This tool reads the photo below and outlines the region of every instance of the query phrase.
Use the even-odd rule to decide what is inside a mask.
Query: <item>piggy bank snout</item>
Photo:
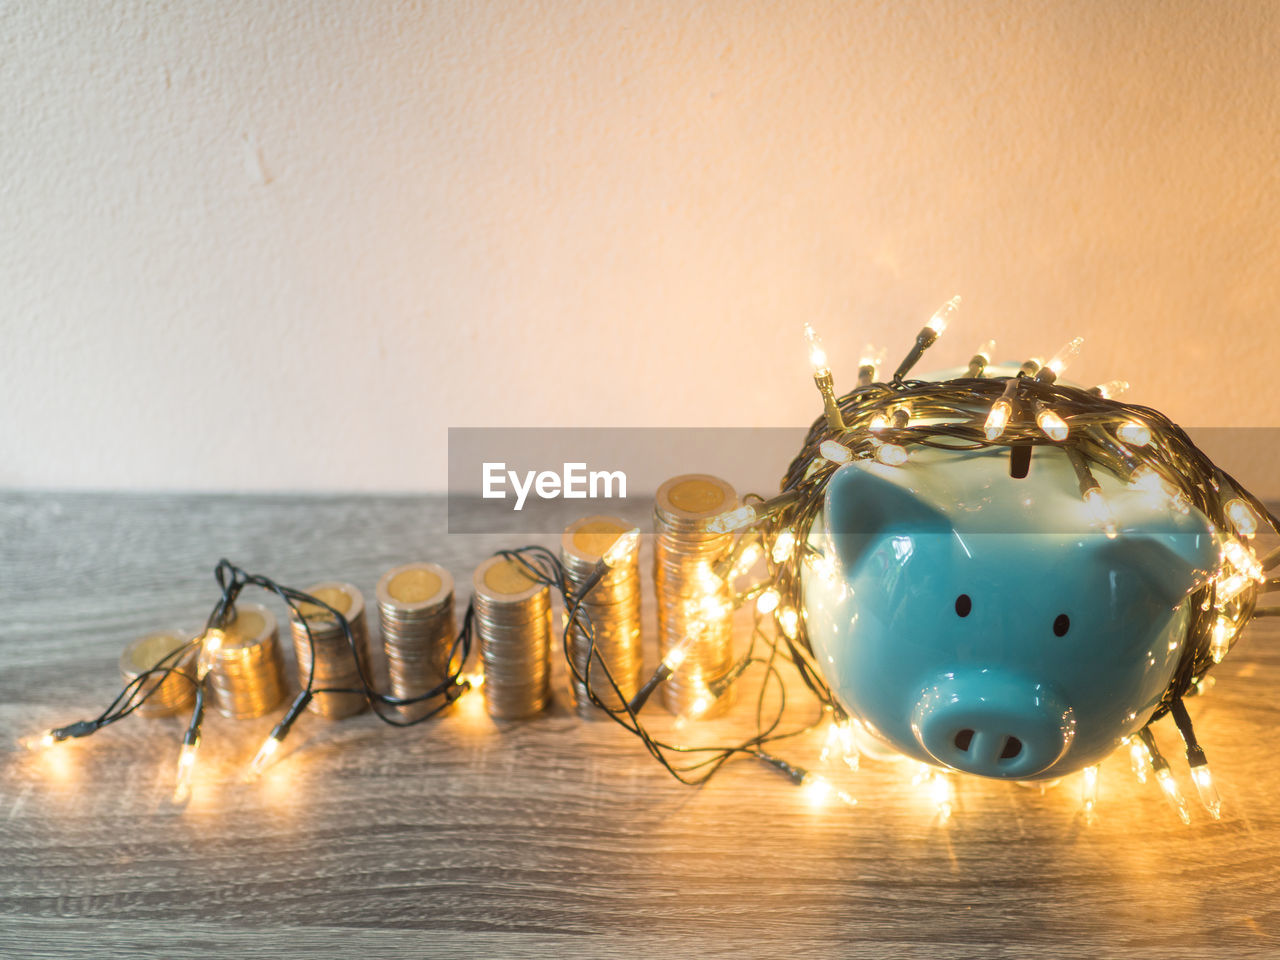
[[[1047,686],[1022,677],[990,670],[951,674],[924,690],[912,714],[912,729],[921,746],[941,764],[975,775],[1007,779],[1029,779],[1050,767],[1065,754],[1075,730],[1072,710]]]

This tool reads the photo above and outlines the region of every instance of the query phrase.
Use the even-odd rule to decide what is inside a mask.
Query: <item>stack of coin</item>
[[[570,635],[569,655],[579,675],[589,678],[591,690],[611,709],[618,709],[634,696],[641,682],[642,658],[640,622],[640,590],[638,550],[633,550],[628,558],[611,569],[584,599],[581,608],[592,624],[593,642],[576,626]],[[571,593],[575,594],[595,570],[605,551],[630,527],[616,517],[592,516],[577,521],[566,528],[561,538],[561,559]],[[585,686],[570,674],[570,685],[576,710],[583,717],[604,716],[591,701]],[[614,692],[602,663],[622,694],[621,700]],[[594,645],[595,657],[589,656]]]
[[[520,719],[543,711],[549,700],[551,605],[549,588],[531,578],[519,563],[500,557],[492,557],[477,568],[473,576],[474,624],[484,671],[483,689],[488,713],[496,719]]]
[[[338,612],[347,620],[359,657],[359,666],[350,644],[337,619],[324,608],[306,603],[298,605],[301,616],[292,615],[290,623],[298,669],[299,684],[305,689],[312,664],[312,650],[314,646],[314,689],[339,689],[357,691],[361,689],[360,667],[371,679],[364,600],[361,592],[353,585],[340,582],[324,582],[310,586],[305,592]],[[368,701],[362,692],[316,693],[308,704],[308,709],[334,720],[364,711]],[[308,640],[307,626],[312,634]]]
[[[220,713],[230,718],[247,719],[263,716],[280,704],[286,693],[283,654],[278,639],[277,619],[266,606],[238,600],[234,609],[234,618],[223,627],[224,638],[213,657],[207,677],[213,696],[213,704]]]
[[[660,487],[655,498],[654,578],[658,604],[659,655],[665,657],[670,650],[689,641],[684,662],[661,687],[663,702],[674,715],[709,716],[725,710],[733,702],[732,686],[717,698],[709,694],[734,665],[729,587],[715,572],[715,565],[731,547],[733,535],[708,532],[707,526],[715,517],[738,506],[736,491],[726,482],[710,475],[692,474],[673,477]]]
[[[411,698],[423,695],[440,685],[449,671],[449,655],[455,639],[453,579],[448,571],[433,563],[419,562],[396,567],[385,574],[377,584],[376,595],[384,649],[387,658],[391,692],[397,698]],[[432,700],[399,708],[400,716],[412,720],[433,708],[438,701]]]
[[[167,716],[172,715],[192,705],[196,689],[189,678],[174,672],[167,675],[157,672],[142,680],[134,697],[134,702],[144,695],[146,699],[136,708],[136,713],[143,716]],[[133,641],[122,653],[118,664],[126,685],[154,667],[163,659],[191,641],[191,637],[173,631],[150,634]],[[194,659],[197,649],[194,644],[188,653],[165,660],[164,667],[176,667],[188,674],[194,674]]]

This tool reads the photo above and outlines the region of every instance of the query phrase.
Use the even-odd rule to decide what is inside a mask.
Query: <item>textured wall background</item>
[[[1196,425],[1278,425],[1276,308],[1280,303],[1280,6],[1266,2],[604,2],[370,3],[264,0],[0,0],[0,333],[0,485],[204,489],[427,489],[443,487],[448,425],[788,425],[806,423],[817,411],[798,330],[806,318],[820,327],[846,387],[864,340],[892,344],[895,358],[939,301],[961,291],[967,310],[939,347],[938,361],[961,362],[990,334],[1009,358],[1049,352],[1077,333],[1087,337],[1078,379],[1129,378],[1133,397]]]

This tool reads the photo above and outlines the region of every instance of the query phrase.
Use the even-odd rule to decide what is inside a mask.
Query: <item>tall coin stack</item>
[[[552,614],[549,588],[531,578],[519,564],[502,557],[491,557],[475,570],[473,577],[474,624],[484,671],[483,688],[487,712],[496,719],[517,719],[531,716],[545,709],[550,697],[550,665],[549,648]]]
[[[264,605],[237,600],[234,610],[235,617],[223,628],[224,638],[213,657],[207,678],[213,694],[213,704],[220,713],[230,718],[247,719],[263,716],[280,704],[286,693],[283,654],[278,639],[278,625],[275,615]]]
[[[170,716],[190,706],[194,702],[195,688],[190,679],[176,672],[165,675],[158,672],[149,676],[140,682],[137,695],[147,697],[135,710],[140,716]],[[122,652],[119,663],[122,676],[127,685],[191,640],[175,631],[150,634],[134,641]],[[194,673],[194,659],[197,649],[194,645],[189,653],[175,656],[165,662],[164,667],[177,667],[187,673]]]
[[[377,584],[376,595],[384,649],[387,658],[392,696],[400,698],[411,698],[423,695],[439,685],[448,673],[450,652],[456,636],[454,621],[454,581],[449,571],[433,563],[419,562],[396,567],[385,574]],[[397,708],[404,719],[415,719],[435,706],[435,700]]]
[[[290,623],[298,669],[299,685],[305,688],[312,663],[311,645],[314,644],[314,689],[335,688],[359,691],[361,683],[357,661],[338,621],[324,608],[305,603],[298,606],[304,620],[292,615]],[[336,610],[346,618],[366,677],[371,677],[364,600],[359,590],[351,584],[339,582],[323,582],[307,588],[305,592]],[[333,720],[362,712],[368,706],[364,693],[316,693],[307,708]],[[312,633],[308,643],[307,625]]]
[[[582,608],[592,624],[596,657],[591,657],[589,680],[592,691],[611,709],[618,709],[634,696],[641,683],[642,657],[640,619],[640,586],[638,550],[633,550],[627,559],[610,570],[583,601]],[[605,551],[630,527],[614,517],[593,516],[576,521],[565,529],[561,541],[561,559],[571,592],[576,593],[595,570]],[[579,675],[588,676],[588,662],[591,644],[583,631],[575,627],[570,636],[569,653]],[[570,685],[576,711],[583,717],[603,716],[590,699],[586,687],[571,674]],[[603,662],[624,698],[619,700],[601,666]]]
[[[689,641],[684,662],[661,686],[664,705],[675,715],[710,716],[726,710],[733,700],[732,686],[716,699],[710,696],[711,688],[728,674],[733,665],[733,644],[729,587],[713,568],[731,546],[734,535],[708,532],[707,526],[715,517],[738,506],[737,494],[729,483],[710,475],[692,474],[671,478],[660,487],[655,498],[654,580],[658,604],[659,655],[665,657],[670,650]]]

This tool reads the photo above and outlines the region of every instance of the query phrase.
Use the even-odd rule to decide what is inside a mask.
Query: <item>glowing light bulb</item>
[[[790,607],[786,607],[778,611],[775,618],[781,630],[788,639],[795,639],[798,632],[798,615],[796,610]]]
[[[1116,522],[1108,504],[1100,489],[1093,487],[1082,496],[1087,510],[1095,523],[1102,527],[1108,539],[1115,539],[1118,534]]]
[[[1056,442],[1062,442],[1067,439],[1069,431],[1067,423],[1054,411],[1047,407],[1041,407],[1036,415],[1036,423],[1045,435]]]
[[[251,780],[259,777],[269,764],[281,746],[281,739],[273,732],[263,743],[255,755],[246,773],[246,779]]]
[[[838,721],[832,721],[828,726],[822,750],[820,756],[820,761],[827,764],[834,756],[839,755],[850,768],[857,770],[859,763],[859,759],[853,727],[848,719]]]
[[[226,636],[223,630],[215,628],[207,629],[200,639],[200,652],[197,664],[197,678],[202,680],[215,664],[217,655],[225,642]]]
[[[890,443],[881,443],[876,448],[876,461],[889,466],[900,466],[906,463],[909,458],[906,448],[898,444]]]
[[[762,615],[767,615],[773,612],[778,606],[780,601],[779,592],[771,587],[760,594],[757,599],[755,604],[757,612]]]
[[[1121,379],[1114,379],[1098,385],[1092,388],[1098,395],[1106,399],[1115,399],[1124,393],[1129,389],[1130,385],[1128,381]]]
[[[1129,485],[1131,489],[1142,493],[1153,503],[1159,503],[1162,497],[1167,497],[1174,509],[1183,514],[1189,513],[1190,505],[1179,489],[1163,477],[1153,468],[1147,465],[1138,467],[1130,476]]]
[[[706,596],[701,599],[697,606],[697,614],[705,620],[714,621],[725,617],[732,611],[727,602],[716,596]]]
[[[692,637],[687,637],[678,644],[674,646],[666,653],[661,662],[662,667],[671,672],[677,671],[687,658],[694,641]]]
[[[745,504],[737,508],[726,512],[712,519],[707,525],[707,530],[712,533],[728,533],[753,523],[757,518],[756,508],[750,504]]]
[[[1253,550],[1238,540],[1230,539],[1223,543],[1221,551],[1223,560],[1229,563],[1239,571],[1261,583],[1266,579],[1264,571]]]
[[[628,561],[639,545],[640,535],[639,527],[635,527],[621,534],[605,552],[602,557],[602,561],[606,567],[612,569]]]
[[[879,369],[883,363],[886,353],[885,348],[878,348],[871,344],[866,344],[863,349],[859,364],[859,386],[867,386],[876,381]]]
[[[1006,428],[1012,413],[1012,405],[1008,400],[999,399],[992,406],[985,421],[984,432],[988,441],[994,441],[1002,435]]]
[[[872,417],[868,424],[868,430],[874,434],[877,434],[890,427],[891,422],[888,416],[883,413],[878,413]]]
[[[833,797],[848,805],[853,806],[857,803],[856,799],[846,792],[838,788],[823,776],[810,772],[804,774],[800,784],[812,804],[816,806],[824,804]]]
[[[478,690],[485,682],[485,674],[482,672],[474,672],[460,675],[458,679],[460,683],[466,683],[472,691]]]
[[[763,554],[763,549],[758,543],[752,542],[742,550],[734,564],[731,573],[731,578],[736,578],[745,575],[758,561]]]
[[[42,732],[19,738],[18,743],[27,750],[34,751],[49,749],[63,742],[57,738],[54,730],[47,730]]]
[[[822,377],[830,375],[827,355],[820,339],[810,324],[804,323],[804,333],[809,353],[809,359],[815,377]]]
[[[1139,738],[1132,737],[1128,739],[1131,766],[1135,776],[1140,783],[1146,784],[1151,767],[1149,751]]]
[[[930,794],[938,817],[941,822],[947,822],[953,813],[954,787],[950,777],[940,772],[935,772],[931,778],[930,787]]]
[[[1186,803],[1167,764],[1156,771],[1157,780],[1162,790],[1182,822],[1185,826],[1190,824],[1190,813]]]
[[[1084,341],[1082,337],[1076,337],[1057,351],[1045,365],[1045,368],[1052,371],[1055,377],[1060,376],[1068,366],[1079,354]]]
[[[1258,518],[1256,513],[1243,499],[1233,498],[1224,505],[1224,510],[1227,517],[1239,534],[1250,539],[1256,535],[1258,526]]]
[[[995,339],[987,339],[978,349],[975,355],[982,357],[985,364],[990,364],[993,356],[996,345]]]
[[[853,458],[853,452],[847,447],[833,440],[827,440],[820,443],[819,452],[824,459],[836,464],[843,464],[851,462]]]
[[[1250,577],[1240,573],[1236,573],[1218,581],[1215,593],[1215,597],[1219,603],[1227,603],[1239,596],[1252,582]]]
[[[876,449],[876,460],[888,467],[900,467],[909,460],[909,454],[901,444],[893,443],[881,443]]]
[[[1085,766],[1082,772],[1082,808],[1086,822],[1092,823],[1096,817],[1096,810],[1098,795],[1098,765]]]
[[[937,335],[941,335],[945,330],[951,320],[960,308],[961,297],[957,295],[949,300],[935,312],[925,326],[930,329]]]
[[[177,804],[185,803],[190,797],[195,765],[200,742],[198,736],[194,742],[183,744],[179,754],[173,802]]]
[[[1121,441],[1135,447],[1142,447],[1148,445],[1152,440],[1150,429],[1144,424],[1135,420],[1126,420],[1116,427],[1116,435]]]
[[[1234,633],[1234,625],[1232,621],[1224,617],[1219,616],[1214,623],[1211,634],[1211,640],[1210,653],[1214,663],[1221,663],[1229,651],[1230,642]]]
[[[1199,797],[1206,810],[1215,821],[1221,818],[1221,801],[1220,796],[1213,782],[1208,762],[1193,766],[1190,770],[1193,781],[1196,786]]]
[[[771,559],[776,564],[783,564],[790,559],[794,551],[796,540],[794,532],[790,529],[785,529],[778,534],[771,549]]]

